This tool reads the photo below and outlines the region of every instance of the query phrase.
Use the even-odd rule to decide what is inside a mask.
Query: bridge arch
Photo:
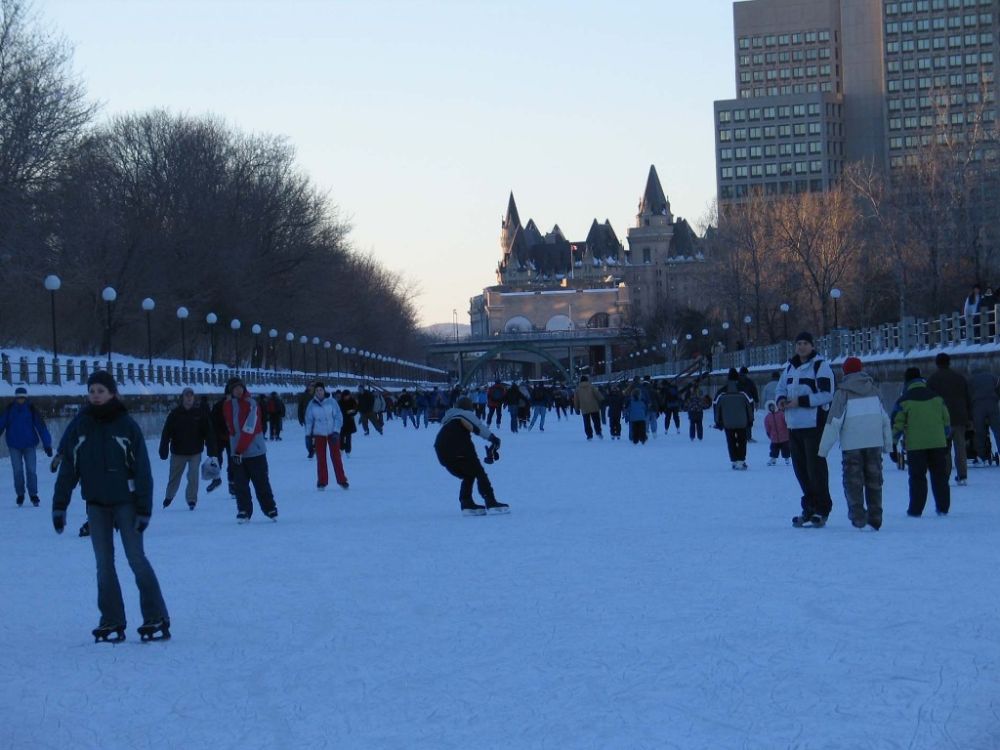
[[[465,388],[477,373],[490,361],[500,353],[519,351],[538,355],[551,364],[563,377],[567,384],[571,384],[571,377],[569,372],[562,363],[545,349],[528,343],[506,342],[495,345],[484,352],[471,366],[465,369],[459,386]]]

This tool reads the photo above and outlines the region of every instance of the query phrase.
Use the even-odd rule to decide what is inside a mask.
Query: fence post
[[[71,358],[66,361],[66,378],[67,382],[71,382],[75,381],[75,367],[74,362]]]
[[[29,382],[29,373],[28,362],[26,357],[22,356],[19,361],[20,378],[20,382],[27,383]]]

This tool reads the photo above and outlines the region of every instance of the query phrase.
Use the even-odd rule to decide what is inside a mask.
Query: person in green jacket
[[[927,476],[928,470],[937,513],[940,517],[948,514],[950,507],[950,497],[948,457],[948,440],[951,428],[949,412],[942,398],[931,391],[917,367],[911,367],[906,370],[904,378],[905,384],[903,393],[894,406],[892,418],[894,444],[902,437],[906,447],[909,483],[909,504],[907,515],[913,517],[921,516],[927,500]]]
[[[118,529],[127,559],[136,579],[144,623],[138,630],[142,640],[169,638],[169,617],[156,575],[144,552],[143,533],[149,525],[152,508],[153,483],[145,439],[140,429],[117,397],[117,384],[107,371],[97,371],[88,379],[88,403],[68,427],[60,445],[64,445],[53,498],[53,525],[57,533],[62,533],[66,523],[66,511],[74,488],[79,482],[82,497],[86,504],[91,539],[96,561],[100,622],[93,632],[95,640],[116,642],[125,639],[126,614],[114,559],[114,530]]]

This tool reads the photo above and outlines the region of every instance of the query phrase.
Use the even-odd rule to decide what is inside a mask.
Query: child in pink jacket
[[[790,436],[783,411],[777,410],[774,400],[769,400],[767,404],[768,414],[765,418],[764,423],[765,431],[770,441],[770,448],[768,466],[774,466],[779,453],[784,459],[786,465],[790,464]]]

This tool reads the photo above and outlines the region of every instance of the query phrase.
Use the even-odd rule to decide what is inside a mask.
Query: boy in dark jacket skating
[[[730,368],[727,379],[727,384],[718,392],[713,404],[715,421],[715,428],[725,430],[728,451],[732,469],[745,471],[748,467],[746,461],[748,429],[752,421],[753,411],[752,399],[740,388],[739,375],[735,368]]]
[[[138,630],[142,639],[169,638],[169,618],[156,575],[144,553],[143,533],[149,525],[152,508],[153,483],[144,435],[117,397],[117,385],[107,371],[96,371],[88,381],[88,404],[68,427],[64,440],[68,448],[60,464],[53,500],[53,527],[61,535],[66,525],[66,511],[74,488],[79,482],[82,497],[86,503],[90,535],[97,565],[98,601],[101,617],[99,625],[93,632],[96,640],[118,641],[125,638],[126,614],[114,561],[114,530],[118,529],[127,560],[135,576],[144,623]]]
[[[488,513],[509,513],[509,505],[497,501],[490,481],[475,451],[471,436],[472,432],[490,443],[490,455],[497,459],[500,439],[474,415],[474,404],[468,397],[458,398],[456,407],[448,410],[442,418],[442,425],[435,440],[434,447],[439,462],[454,476],[461,479],[460,496],[460,505],[463,515],[484,515]],[[484,507],[473,500],[472,489],[474,482],[486,503]]]
[[[207,444],[209,456],[216,456],[215,436],[208,414],[196,405],[194,391],[190,388],[184,388],[180,404],[168,414],[161,435],[159,454],[161,460],[170,460],[169,477],[163,504],[164,509],[170,505],[179,487],[182,475],[187,471],[187,480],[185,496],[189,509],[194,510],[198,501],[199,469],[202,454]]]

